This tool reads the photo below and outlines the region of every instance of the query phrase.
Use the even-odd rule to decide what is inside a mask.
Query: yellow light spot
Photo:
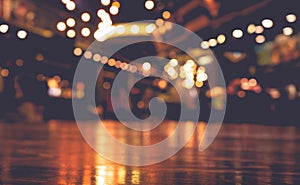
[[[195,83],[196,87],[200,87],[199,88],[203,86],[204,83],[200,81],[196,81]]]
[[[225,35],[221,34],[217,37],[217,41],[219,44],[223,44],[226,40],[226,39]]]
[[[76,34],[75,30],[71,29],[67,31],[67,37],[72,38],[73,38],[77,35]]]
[[[255,33],[256,27],[254,24],[250,24],[247,29],[247,31],[250,35],[251,34]]]
[[[118,1],[114,1],[112,4],[112,6],[117,6],[115,7],[120,8],[120,3]]]
[[[217,44],[218,43],[216,39],[210,39],[208,42],[210,46],[211,47],[215,47]]]

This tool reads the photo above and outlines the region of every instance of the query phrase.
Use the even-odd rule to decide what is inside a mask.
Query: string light
[[[256,39],[255,39],[257,43],[262,44],[260,43],[264,43],[266,39],[265,40],[265,36],[261,35],[256,36]]]
[[[274,24],[272,20],[270,19],[264,19],[262,22],[263,27],[268,28],[269,28],[273,27],[273,23]]]
[[[131,28],[131,32],[135,34],[137,34],[138,33],[140,29],[139,26],[135,25],[132,25]]]
[[[291,23],[295,22],[297,18],[295,14],[289,14],[285,16],[287,17],[286,18],[287,22]]]
[[[262,26],[256,26],[255,29],[255,33],[257,34],[259,34],[263,33],[264,29],[264,27]]]
[[[256,27],[254,24],[249,24],[247,28],[247,32],[250,34],[251,34],[255,33]]]
[[[18,38],[23,40],[24,39],[27,37],[27,32],[24,30],[19,30],[17,33]]]
[[[67,37],[72,38],[73,38],[77,35],[76,34],[75,30],[71,29],[67,31]]]
[[[81,48],[76,48],[73,50],[73,54],[76,56],[81,56],[83,52]]]
[[[162,13],[162,17],[165,19],[169,19],[171,17],[171,13],[169,11],[165,11]]]
[[[145,62],[145,64],[144,62],[142,66],[143,70],[148,71],[151,69],[151,64],[149,62]]]
[[[232,33],[232,35],[233,37],[238,39],[242,37],[243,37],[243,31],[239,29],[235,29]]]
[[[289,36],[293,34],[293,29],[290,27],[287,27],[283,28],[283,34],[287,36]]]
[[[226,38],[224,34],[220,34],[217,38],[217,42],[220,44],[223,44],[226,40]]]
[[[145,8],[148,10],[152,10],[153,9],[155,5],[153,0],[146,0],[145,3]]]
[[[70,11],[71,11],[75,10],[76,6],[75,2],[71,1],[69,1],[68,3],[67,1],[66,8]]]
[[[101,4],[104,6],[108,6],[110,4],[110,0],[101,0]]]
[[[8,32],[9,28],[10,27],[6,24],[1,24],[0,27],[0,32],[3,33],[3,34]]]
[[[86,37],[90,36],[91,31],[90,30],[89,28],[85,27],[83,28],[82,28],[81,32],[82,36]]]
[[[63,22],[58,22],[57,25],[57,30],[62,32],[63,31],[67,30],[66,29],[66,24]]]
[[[76,22],[74,18],[68,18],[66,22],[69,27],[74,27],[76,24]]]
[[[117,15],[119,12],[119,8],[116,6],[111,6],[109,10],[112,15]]]
[[[86,12],[84,12],[83,14],[82,12],[81,18],[83,22],[89,22],[91,18],[90,14]]]

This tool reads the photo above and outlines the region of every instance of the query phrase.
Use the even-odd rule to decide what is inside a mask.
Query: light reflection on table
[[[199,152],[197,148],[206,125],[200,122],[194,136],[186,146],[176,155],[161,163],[144,167],[133,167],[116,164],[103,158],[91,149],[82,137],[75,122],[59,121],[51,121],[47,124],[30,124],[20,123],[16,124],[0,123],[0,184],[94,184],[98,185],[109,184],[234,184],[300,184],[300,154],[299,129],[291,126],[283,127],[243,124],[224,124],[215,142],[204,152]],[[129,131],[121,124],[111,121],[105,122],[106,127],[113,136],[126,143],[136,145],[148,145],[159,142],[170,134],[176,126],[175,122],[169,121],[164,123],[153,132],[145,132]],[[118,150],[112,146],[101,146],[110,150]],[[101,131],[99,141],[101,145]]]

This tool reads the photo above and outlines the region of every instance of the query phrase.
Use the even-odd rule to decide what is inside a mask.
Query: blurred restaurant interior
[[[298,128],[300,117],[300,10],[298,1],[264,0],[95,0],[0,0],[0,147],[0,184],[86,184],[199,184],[260,184],[296,184],[300,182],[299,167],[295,167],[299,162],[299,132]],[[166,162],[166,166],[174,167],[175,171],[168,172],[158,165],[151,169],[120,166],[96,156],[93,152],[82,140],[75,124],[72,103],[85,97],[85,83],[79,82],[73,83],[74,74],[80,59],[103,67],[98,77],[95,92],[96,107],[87,107],[89,112],[113,123],[118,121],[111,103],[111,89],[117,75],[121,72],[126,72],[125,82],[129,85],[137,75],[144,77],[130,89],[130,108],[135,116],[142,119],[150,116],[149,103],[153,97],[158,97],[165,101],[167,106],[166,121],[175,121],[179,119],[181,102],[174,87],[166,79],[173,81],[182,80],[181,87],[188,90],[196,87],[197,95],[191,91],[190,96],[197,96],[201,104],[201,110],[199,116],[200,131],[210,115],[211,106],[226,108],[224,123],[213,149],[203,154],[190,153],[188,149],[183,151],[181,156],[187,155],[187,159],[178,157]],[[94,42],[102,42],[106,39],[105,35],[115,28],[119,30],[113,37],[160,37],[172,31],[173,22],[197,34],[203,41],[189,53],[194,58],[172,46],[147,42],[136,43],[120,50],[111,57],[106,53],[88,51],[88,47]],[[226,87],[209,88],[208,80],[213,77],[206,73],[205,66],[210,64],[215,56],[224,76]],[[146,61],[141,65],[130,62],[145,56],[159,56],[168,60],[161,74],[165,79],[151,76],[155,67]],[[12,143],[28,139],[33,141],[40,140],[45,146],[30,147],[34,153],[18,149],[26,146]],[[263,160],[255,150],[259,151],[275,164],[266,171],[267,166],[250,168],[251,163],[259,166],[259,159]],[[251,160],[240,165],[248,176],[234,175],[234,169],[239,169],[235,160],[250,156]],[[126,113],[126,106],[122,105],[123,98],[127,98],[121,88],[117,97],[119,101],[118,108]],[[150,24],[135,24],[129,27],[126,23],[143,20],[155,20]],[[33,154],[39,153],[25,176],[24,174]],[[253,175],[255,168],[262,172],[263,179],[253,180],[251,176],[262,176],[258,173]],[[234,156],[226,164],[220,156],[231,156],[231,151]],[[186,169],[192,174],[184,174],[179,166],[187,163]],[[196,164],[203,169],[199,174],[203,179],[199,180],[195,168]],[[234,151],[242,147],[240,154],[229,150],[222,152],[226,145]],[[51,166],[49,170],[40,165],[37,160],[46,161],[45,165]],[[239,137],[246,137],[240,146],[236,143]],[[155,170],[163,170],[170,182]],[[57,152],[58,160],[51,157],[50,152]],[[155,177],[156,181],[146,176],[143,170]],[[14,171],[8,166],[21,163]],[[59,175],[53,172],[54,168],[59,168]],[[165,136],[160,129],[158,137]],[[251,158],[252,151],[259,156]],[[260,149],[255,148],[259,143],[263,144]],[[228,101],[218,98],[225,95]],[[22,175],[23,180],[13,181]],[[76,166],[59,165],[72,163]],[[286,163],[275,163],[284,159]],[[283,149],[276,148],[277,142]],[[280,173],[276,176],[277,169],[281,169]],[[189,145],[197,145],[196,140]],[[118,129],[111,125],[110,130]],[[197,161],[194,166],[190,160]],[[17,149],[5,150],[4,147]],[[12,162],[14,157],[20,160]],[[47,172],[55,175],[46,176]],[[27,162],[22,160],[22,156],[26,158]],[[233,135],[225,135],[232,131]],[[254,142],[246,142],[252,138]],[[200,162],[207,159],[208,163]],[[45,174],[45,179],[39,178]],[[215,103],[210,100],[216,98]]]

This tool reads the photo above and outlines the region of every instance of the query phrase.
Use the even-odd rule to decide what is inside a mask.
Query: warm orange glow
[[[38,54],[36,55],[36,59],[38,62],[42,62],[44,60],[44,56],[42,54]]]
[[[156,25],[160,27],[160,25],[161,27],[164,23],[163,19],[159,18],[158,18],[155,23],[156,23]]]
[[[255,28],[255,32],[256,34],[260,34],[264,32],[264,27],[262,26],[256,26]]]
[[[248,81],[250,82],[248,82],[251,87],[255,87],[257,84],[257,83],[256,79],[253,78]]]
[[[104,82],[103,84],[103,88],[107,90],[109,90],[111,88],[111,84],[108,82]]]
[[[108,65],[110,66],[114,66],[116,63],[115,59],[111,58],[108,60]]]
[[[9,75],[9,70],[7,69],[2,69],[1,72],[1,76],[4,77],[8,77]]]
[[[162,17],[165,19],[169,19],[171,17],[171,13],[169,11],[165,11],[162,13]]]
[[[112,4],[112,6],[117,6],[115,7],[120,8],[120,3],[118,1],[114,1]]]
[[[101,60],[101,55],[97,54],[94,54],[93,59],[95,62],[100,62]]]
[[[247,95],[246,94],[244,91],[238,91],[238,94],[237,92],[238,97],[243,98]]]
[[[101,57],[101,62],[102,64],[106,64],[108,61],[108,57],[104,56]]]
[[[84,58],[89,59],[91,59],[93,56],[92,52],[88,51],[87,50],[84,54]]]
[[[82,55],[83,52],[81,48],[76,48],[73,50],[73,54],[76,56],[78,56]]]
[[[16,60],[16,64],[18,67],[22,67],[24,63],[25,62],[21,59],[18,59]]]
[[[265,36],[261,35],[256,36],[256,39],[255,39],[257,43],[262,44],[260,43],[264,43],[266,39],[265,40]]]
[[[159,80],[158,83],[158,87],[161,89],[165,89],[166,88],[168,84],[167,81],[162,79],[163,80]]]

